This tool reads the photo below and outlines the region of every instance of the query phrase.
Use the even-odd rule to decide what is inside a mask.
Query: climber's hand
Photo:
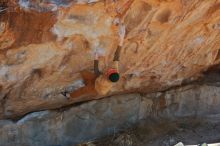
[[[125,25],[121,24],[119,26],[119,31],[120,41],[119,45],[122,46],[124,42],[125,34],[126,34]]]

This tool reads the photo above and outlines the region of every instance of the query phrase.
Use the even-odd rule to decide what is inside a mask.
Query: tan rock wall
[[[95,97],[87,97],[83,99],[76,99],[68,101],[59,93],[65,89],[74,90],[84,85],[80,75],[80,71],[93,69],[94,52],[97,50],[102,57],[100,58],[102,70],[110,65],[119,40],[118,29],[113,23],[118,13],[125,11],[121,16],[121,20],[125,23],[127,32],[124,46],[121,53],[120,70],[122,77],[119,83],[115,84],[110,94],[138,91],[151,92],[182,84],[184,80],[194,80],[201,76],[201,72],[206,70],[212,66],[219,63],[220,35],[220,0],[214,0],[205,1],[197,0],[134,0],[127,10],[123,6],[128,0],[113,1],[109,0],[103,1],[86,1],[78,0],[74,1],[62,0],[58,2],[54,0],[40,1],[29,0],[26,4],[24,0],[12,1],[13,0],[4,2],[6,10],[0,12],[0,97],[2,105],[0,111],[0,118],[8,118],[20,116],[29,112],[44,109],[56,108],[70,104],[82,100],[90,100]]]

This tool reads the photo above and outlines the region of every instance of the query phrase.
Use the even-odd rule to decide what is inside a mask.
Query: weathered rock
[[[140,95],[136,94],[132,94],[124,97],[120,96],[117,96],[113,98],[108,98],[104,100],[97,101],[93,101],[85,104],[62,111],[46,111],[38,112],[27,115],[23,118],[15,123],[3,121],[0,127],[0,145],[9,146],[17,145],[34,146],[34,145],[38,146],[42,145],[47,146],[55,146],[60,145],[65,146],[74,145],[78,143],[82,142],[86,140],[92,140],[95,138],[114,133],[135,123],[138,121],[138,115],[140,100]]]
[[[141,95],[139,94],[129,94],[121,96],[116,96],[86,103],[73,107],[55,111],[42,111],[29,114],[16,122],[1,120],[0,123],[0,146],[7,146],[21,145],[30,146],[38,146],[42,145],[47,146],[55,146],[60,145],[64,146],[75,145],[78,143],[88,141],[92,141],[97,138],[112,134],[129,127],[141,120],[146,120],[154,118],[159,120],[166,119],[174,120],[184,118],[192,118],[194,119],[199,118],[209,120],[209,118],[219,120],[220,102],[220,87],[203,85],[201,86],[187,86],[183,88],[176,89],[165,92],[154,94]],[[129,143],[129,141],[124,141],[125,143]]]
[[[148,92],[159,91],[173,86],[180,85],[185,81],[192,81],[200,77],[202,72],[214,65],[219,64],[220,34],[220,1],[195,1],[175,0],[171,1],[149,0],[134,0],[128,10],[123,7],[127,0],[114,1],[108,0],[104,1],[92,0],[63,0],[59,1],[55,0],[45,0],[41,1],[29,0],[10,1],[2,0],[0,4],[1,8],[0,15],[0,97],[2,105],[0,109],[0,119],[7,118],[16,118],[30,112],[46,109],[53,109],[68,105],[77,102],[102,97],[93,97],[89,96],[85,98],[68,101],[59,93],[67,88],[73,90],[83,86],[80,74],[81,70],[91,70],[93,66],[94,52],[97,51],[102,56],[100,59],[102,70],[110,65],[119,40],[118,31],[118,27],[113,23],[123,10],[127,10],[119,17],[125,23],[127,32],[125,43],[122,50],[120,63],[121,81],[115,85],[108,96],[117,93],[125,93],[133,91]]]

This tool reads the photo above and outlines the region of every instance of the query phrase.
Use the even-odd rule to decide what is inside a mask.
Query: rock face
[[[115,85],[108,96],[119,93],[136,92],[148,92],[159,91],[173,86],[180,85],[184,82],[196,80],[205,71],[210,67],[219,63],[220,35],[220,0],[214,0],[210,1],[168,0],[164,1],[158,0],[122,0],[118,1],[106,0],[45,0],[41,1],[35,0],[1,0],[0,5],[0,98],[1,103],[0,112],[0,119],[7,118],[16,118],[24,115],[29,112],[47,109],[52,109],[62,107],[73,103],[102,97],[93,97],[89,96],[82,99],[78,98],[68,101],[59,93],[65,89],[72,91],[84,86],[83,80],[79,72],[85,70],[93,70],[94,51],[100,53],[101,71],[110,65],[113,58],[113,55],[119,42],[118,27],[113,22],[119,17],[124,23],[126,27],[126,39],[122,50],[120,64],[121,79],[119,83]]]
[[[82,142],[89,141],[108,135],[112,134],[129,127],[141,120],[146,120],[154,118],[161,120],[169,118],[174,120],[188,117],[192,119],[200,118],[204,119],[213,119],[213,117],[219,121],[220,99],[220,87],[201,85],[194,85],[164,92],[158,92],[158,93],[142,95],[138,94],[129,94],[121,96],[116,96],[95,101],[93,101],[73,107],[58,111],[44,111],[32,113],[27,115],[23,118],[15,122],[7,120],[0,120],[0,146],[12,146],[16,145],[21,146],[66,146],[75,145]]]

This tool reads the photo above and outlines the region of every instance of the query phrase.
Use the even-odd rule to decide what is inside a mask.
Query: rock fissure
[[[112,134],[131,126],[142,119],[155,119],[155,123],[159,119],[164,121],[168,119],[172,121],[189,118],[197,119],[203,119],[202,122],[207,115],[210,121],[212,118],[217,120],[219,116],[218,112],[220,103],[219,96],[220,87],[211,87],[207,85],[199,85],[194,88],[184,87],[182,88],[188,88],[189,90],[174,89],[166,92],[141,95],[139,94],[129,94],[119,95],[108,98],[87,102],[83,104],[63,110],[50,110],[30,113],[18,121],[2,120],[0,122],[1,127],[0,132],[1,137],[5,137],[4,133],[10,133],[8,138],[14,137],[14,140],[10,141],[10,144],[18,143],[23,145],[46,144],[53,144],[54,140],[50,139],[56,139],[57,144],[67,145],[72,144],[77,144],[83,141],[87,141]],[[0,142],[9,144],[6,139],[2,139]],[[191,131],[198,135],[197,131]],[[38,128],[36,130],[36,124]],[[74,134],[74,140],[72,137]],[[39,141],[36,139],[42,139]]]
[[[166,104],[165,95],[171,93],[180,94],[187,91],[192,90],[199,88],[201,86],[220,87],[214,83],[209,84],[205,83],[202,83],[198,84],[198,82],[193,83],[195,84],[189,84],[182,86],[173,87],[168,89],[156,92],[148,93],[144,93],[138,92],[138,93],[134,91],[131,93],[123,93],[112,95],[104,98],[111,98],[115,96],[122,96],[128,94],[136,94],[140,95],[141,98],[146,98],[153,101],[153,108],[151,112],[154,113],[155,116],[159,116],[157,113],[165,108],[166,108]],[[92,102],[90,101],[83,101],[81,102],[75,103],[65,106],[57,108],[52,108],[40,110],[38,110],[27,113],[24,115],[17,117],[11,119],[14,121],[18,121],[29,115],[30,115],[33,113],[44,111],[48,111],[46,110],[53,111],[64,112],[70,109],[71,108],[75,108],[79,107],[84,104]],[[95,116],[97,114],[82,108],[79,109],[83,112],[89,113],[91,116]],[[85,119],[81,117],[76,113],[75,116],[83,120],[85,120]],[[125,99],[125,102],[128,102],[135,99],[129,98],[131,99]],[[2,107],[3,109],[5,105],[4,105],[7,99],[4,100],[4,103],[2,103]],[[96,99],[95,101],[99,102],[102,99]],[[173,100],[173,104],[175,105],[176,104]],[[10,118],[6,118],[9,120],[10,120]],[[140,108],[140,105],[137,107]],[[198,97],[201,95],[197,95]],[[142,102],[138,103],[141,104],[141,103]],[[102,118],[99,119],[102,120]],[[197,111],[196,109],[195,112]]]

